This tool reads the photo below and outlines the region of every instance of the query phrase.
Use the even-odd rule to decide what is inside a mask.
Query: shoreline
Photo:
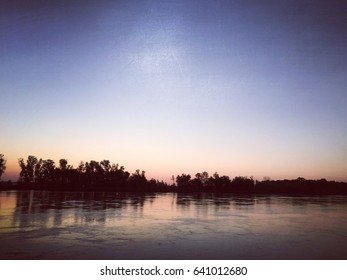
[[[314,195],[347,195],[347,183],[341,182],[325,182],[324,184],[320,184],[315,181],[307,181],[299,183],[294,180],[286,180],[282,181],[278,181],[258,182],[252,186],[243,188],[239,186],[217,188],[212,186],[207,186],[198,188],[190,186],[183,187],[171,186],[160,187],[140,186],[133,187],[131,186],[118,186],[96,185],[85,186],[73,185],[64,186],[60,185],[53,185],[17,184],[5,182],[0,182],[0,191],[41,191],[64,192],[106,192],[135,193],[190,193],[195,194],[218,193],[223,193],[239,195]]]

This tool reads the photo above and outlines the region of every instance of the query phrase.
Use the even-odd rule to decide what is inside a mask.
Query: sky
[[[75,167],[82,161],[108,159],[125,167],[130,172],[145,170],[148,179],[153,178],[169,182],[172,175],[187,173],[192,175],[203,171],[231,176],[252,176],[260,181],[266,176],[272,179],[294,179],[298,177],[347,181],[347,22],[345,1],[244,1],[238,0],[86,1],[9,1],[0,0],[0,151],[7,159],[7,169],[2,178],[16,180],[19,175],[18,158],[27,158],[29,154],[44,159],[52,159],[58,164],[60,158],[65,158]]]

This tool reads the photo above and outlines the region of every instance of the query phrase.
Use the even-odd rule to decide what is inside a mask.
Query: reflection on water
[[[93,193],[30,191],[26,192],[0,192],[0,259],[7,259],[347,259],[347,197],[339,196],[308,197],[260,196],[235,196],[228,194],[173,194]]]

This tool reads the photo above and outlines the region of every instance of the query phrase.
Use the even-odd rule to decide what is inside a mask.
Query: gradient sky
[[[108,159],[112,162],[121,164],[130,172],[140,169],[146,171],[147,177],[169,181],[171,176],[186,173],[194,174],[205,170],[231,176],[252,176],[261,180],[265,175],[275,179],[303,177],[309,179],[326,178],[332,180],[347,181],[347,7],[346,1],[203,1],[26,1],[8,1],[0,0],[0,152],[6,155],[8,168],[2,179],[17,179],[19,172],[17,158],[31,156],[58,161],[63,157],[76,167],[80,161]]]

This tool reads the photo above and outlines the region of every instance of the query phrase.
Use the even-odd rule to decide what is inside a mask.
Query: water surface
[[[266,196],[237,196],[229,194],[173,194],[81,193],[35,191],[25,192],[0,192],[0,259],[7,259],[347,259],[347,197],[341,196],[308,197]]]

